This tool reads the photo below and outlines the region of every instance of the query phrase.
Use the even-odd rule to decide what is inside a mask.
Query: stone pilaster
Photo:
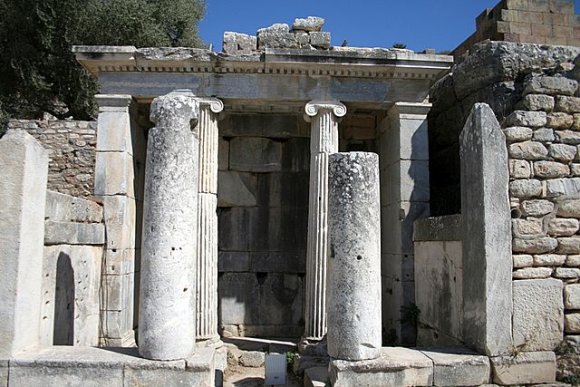
[[[406,323],[401,313],[401,306],[409,307],[415,302],[414,283],[414,248],[412,238],[414,220],[429,216],[429,163],[427,121],[426,116],[431,106],[430,104],[397,102],[388,111],[387,117],[380,123],[380,153],[382,238],[381,242],[382,248],[383,328],[386,333],[386,344],[391,344],[393,340],[406,345],[414,345],[416,338],[416,331],[414,325]]]
[[[328,252],[328,231],[327,227],[328,205],[328,155],[338,151],[338,120],[346,114],[346,108],[341,102],[311,101],[305,105],[305,119],[311,122],[311,158],[309,192],[309,215],[306,268],[305,313],[305,327],[304,338],[308,340],[320,340],[326,333],[327,324],[326,311],[326,263]]]
[[[136,124],[133,119],[136,105],[131,95],[97,95],[96,99],[99,107],[95,176],[95,196],[101,198],[104,206],[104,218],[107,237],[102,277],[101,304],[101,341],[108,346],[134,346],[134,317],[135,262],[138,258],[140,249],[137,241],[139,225],[137,221],[137,197],[135,187],[138,173],[134,156],[139,150],[139,136],[145,137],[143,133],[138,133]]]
[[[193,354],[195,346],[195,310],[196,306],[195,261],[197,221],[198,205],[198,183],[199,133],[197,129],[198,107],[193,94],[188,91],[176,91],[154,99],[151,106],[151,120],[157,125],[149,131],[145,181],[139,322],[139,353],[145,358],[159,360],[171,360],[187,358]]]
[[[218,321],[217,283],[218,269],[217,197],[218,161],[218,147],[219,141],[218,122],[219,114],[223,109],[223,103],[217,98],[199,98],[199,121],[198,125],[200,136],[199,167],[199,183],[198,222],[198,247],[196,253],[197,259],[196,282],[196,297],[197,303],[196,324],[196,340],[204,340],[210,345],[219,345],[219,335],[217,331]]]

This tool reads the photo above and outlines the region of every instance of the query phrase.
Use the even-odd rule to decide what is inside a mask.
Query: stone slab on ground
[[[397,347],[383,347],[381,351],[381,356],[377,359],[361,361],[354,361],[332,360],[329,366],[329,376],[331,384],[336,387],[351,386],[431,386],[433,382],[433,364],[432,360],[419,351],[407,348]]]
[[[515,356],[506,356],[492,357],[491,360],[493,375],[493,382],[502,385],[518,385],[538,383],[549,383],[555,381],[556,373],[556,357],[554,352],[548,351],[546,352],[524,352],[520,353]]]
[[[488,356],[479,355],[469,351],[464,348],[427,348],[420,351],[431,359],[434,367],[433,384],[437,386],[466,386],[486,384],[490,382],[491,370]]]
[[[107,387],[126,386],[194,385],[208,387],[214,387],[214,350],[210,348],[200,348],[192,357],[185,360],[171,361],[152,361],[139,357],[136,348],[105,348],[58,346],[43,349],[35,352],[22,353],[10,360],[9,376],[10,386],[90,386],[101,387],[106,380]]]
[[[325,387],[328,379],[328,367],[314,367],[306,370],[304,376],[304,387]]]

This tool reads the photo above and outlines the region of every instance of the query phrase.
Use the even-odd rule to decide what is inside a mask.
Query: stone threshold
[[[379,358],[365,361],[354,361],[332,360],[327,369],[323,367],[309,368],[305,373],[306,386],[324,386],[327,381],[336,387],[348,386],[477,386],[493,383],[497,385],[517,385],[547,383],[555,382],[556,370],[556,358],[554,352],[524,352],[511,356],[490,357],[477,354],[465,348],[458,347],[448,348],[426,348],[414,349],[399,347],[383,347]]]
[[[176,385],[214,387],[215,383],[215,350],[211,348],[198,348],[192,357],[184,360],[168,361],[156,361],[144,359],[139,356],[136,348],[105,348],[62,346],[56,346],[33,351],[20,353],[6,361],[0,361],[0,387],[39,386],[53,387],[62,386],[102,387],[145,386],[172,386]]]

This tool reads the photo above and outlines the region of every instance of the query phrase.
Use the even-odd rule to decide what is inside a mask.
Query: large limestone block
[[[80,198],[78,198],[52,191],[47,191],[45,215],[47,220],[66,222],[76,222],[99,223],[103,221],[103,207],[95,202]]]
[[[580,284],[570,284],[565,286],[564,293],[564,302],[566,309],[576,309],[576,310],[580,309]]]
[[[238,207],[253,206],[257,205],[257,200],[256,196],[257,192],[257,178],[254,174],[228,171],[220,171],[218,175],[218,207]]]
[[[366,386],[371,387],[394,386],[431,386],[433,382],[433,361],[419,351],[400,347],[381,348],[381,355],[378,359],[358,361],[332,360],[329,365],[330,383],[336,387]]]
[[[219,276],[218,285],[219,305],[221,313],[220,319],[220,323],[226,325],[253,324],[260,324],[260,319],[259,315],[260,307],[260,289],[258,279],[254,273],[226,273]]]
[[[224,53],[232,55],[250,54],[257,50],[257,37],[241,33],[232,32],[226,31],[223,35],[223,41],[222,48]]]
[[[458,241],[430,241],[428,242],[415,242],[415,292],[416,298],[415,302],[421,311],[420,322],[448,336],[460,339],[463,333],[462,260],[462,243]],[[419,346],[431,344],[418,341]]]
[[[45,226],[45,232],[44,241],[46,245],[64,244],[77,245],[101,245],[105,244],[105,228],[103,224],[97,223],[80,223],[64,222],[46,221]]]
[[[502,385],[518,385],[547,383],[554,382],[556,375],[556,357],[554,352],[522,352],[514,356],[508,356],[492,357],[491,362],[493,373],[493,382]]]
[[[80,246],[58,245],[44,247],[44,255],[42,285],[42,311],[41,340],[43,345],[48,346],[55,344],[90,346],[97,346],[99,337],[100,305],[99,293],[101,274],[102,247],[96,246]]]
[[[508,171],[508,161],[505,137],[493,112],[487,104],[475,104],[460,136],[461,150],[461,201],[463,218],[470,221],[464,222],[463,263],[464,338],[467,344],[488,355],[510,354],[512,347],[512,328],[511,324],[512,304],[512,248],[509,199],[507,189],[509,180]]]
[[[555,279],[533,279],[531,280],[514,281],[513,286],[514,307],[513,318],[513,329],[514,345],[524,351],[547,351],[555,349],[563,338],[564,318],[564,307],[562,299],[563,282]]]
[[[40,332],[41,282],[42,270],[45,204],[48,167],[48,152],[31,136],[23,131],[9,130],[0,141],[0,201],[0,244],[2,248],[0,252],[0,313],[2,320],[0,327],[0,358],[6,358],[18,351],[39,345]]]
[[[265,138],[247,137],[238,137],[230,140],[230,157],[229,164],[231,170],[251,172],[269,172],[280,171],[282,167],[282,144]]]
[[[432,348],[420,351],[433,361],[434,371],[433,384],[436,386],[473,386],[485,384],[490,382],[491,371],[489,357],[475,354],[463,348]]]
[[[124,195],[135,198],[135,169],[133,156],[126,152],[96,152],[95,181],[94,193],[98,196],[113,195]]]

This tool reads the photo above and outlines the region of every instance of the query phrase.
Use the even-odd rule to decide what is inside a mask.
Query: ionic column
[[[198,98],[200,117],[198,126],[200,135],[199,170],[198,229],[198,247],[197,251],[196,290],[197,309],[196,320],[196,340],[208,340],[207,344],[215,346],[220,344],[217,330],[218,320],[217,284],[218,270],[218,244],[217,211],[218,149],[219,138],[218,127],[218,115],[223,109],[223,103],[218,98]]]
[[[170,360],[187,358],[193,354],[195,346],[195,253],[198,239],[194,237],[197,231],[199,134],[197,129],[198,105],[192,93],[188,91],[176,91],[154,99],[151,105],[151,121],[157,125],[149,131],[147,150],[145,181],[139,322],[139,353],[145,358],[159,360]]]
[[[328,207],[328,155],[338,151],[338,123],[340,118],[346,114],[346,107],[339,102],[310,101],[305,108],[305,119],[311,122],[311,157],[309,195],[309,216],[306,267],[305,327],[304,338],[308,340],[320,340],[326,333],[327,322],[326,317],[326,261],[328,253],[327,211]]]

